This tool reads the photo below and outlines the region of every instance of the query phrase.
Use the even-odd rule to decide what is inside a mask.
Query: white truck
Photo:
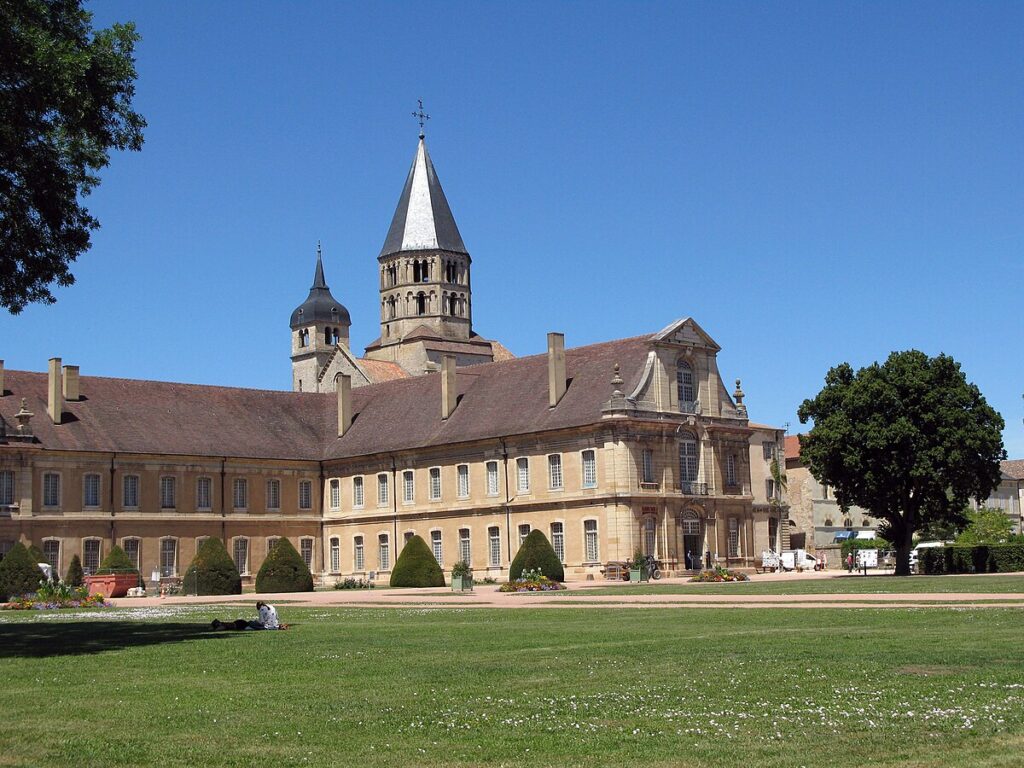
[[[816,558],[803,549],[782,551],[780,559],[780,563],[782,570],[788,571],[797,570],[815,570],[817,563]]]

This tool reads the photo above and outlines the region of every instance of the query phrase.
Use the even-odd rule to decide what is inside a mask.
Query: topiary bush
[[[390,587],[445,587],[445,580],[443,572],[425,541],[419,535],[414,535],[405,545],[392,570],[390,581]]]
[[[18,541],[0,562],[0,601],[5,602],[13,597],[27,594],[36,593],[45,576],[24,545]]]
[[[290,541],[282,536],[276,543],[264,561],[257,575],[255,585],[258,593],[313,591],[313,578],[309,569]]]
[[[518,580],[524,571],[539,571],[551,581],[564,582],[564,569],[548,539],[540,529],[534,529],[525,539],[510,567],[509,576],[510,580]]]
[[[919,568],[921,573],[933,575],[944,574],[1001,573],[1024,571],[1024,544],[1007,544],[1003,545],[947,546],[918,550]]]
[[[76,554],[72,556],[65,578],[65,584],[72,588],[79,587],[84,585],[84,573],[79,556]]]
[[[103,575],[123,573],[133,573],[138,574],[138,570],[129,557],[120,546],[115,544],[104,558],[101,563],[99,568],[96,572],[97,575]]]
[[[47,563],[48,561],[43,552],[34,544],[31,544],[27,549],[29,555],[34,563]]]
[[[220,539],[216,537],[209,537],[201,546],[186,572],[183,579],[183,589],[186,594],[207,595],[222,595],[241,594],[242,590],[241,577],[233,560]]]

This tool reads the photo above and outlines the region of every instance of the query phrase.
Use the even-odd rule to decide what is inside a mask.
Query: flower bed
[[[46,584],[42,585],[36,593],[14,598],[4,607],[8,610],[45,610],[71,608],[92,608],[113,607],[102,594],[89,594],[87,588],[83,587],[72,588],[63,584]]]
[[[750,579],[748,575],[744,573],[730,570],[725,568],[718,567],[714,569],[701,571],[698,575],[690,579],[689,582],[706,583],[715,583],[734,582],[749,581]]]
[[[536,570],[523,571],[520,578],[504,583],[499,587],[499,591],[504,593],[553,591],[567,589],[564,585],[556,581],[549,579]]]

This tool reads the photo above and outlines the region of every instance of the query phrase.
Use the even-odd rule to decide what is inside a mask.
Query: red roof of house
[[[800,456],[800,452],[799,435],[790,435],[785,437],[784,443],[785,457],[787,459],[798,459]]]

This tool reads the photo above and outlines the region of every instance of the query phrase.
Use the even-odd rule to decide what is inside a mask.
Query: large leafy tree
[[[140,150],[145,120],[131,108],[136,73],[132,50],[138,38],[133,24],[114,24],[110,29],[91,30],[92,14],[82,9],[80,0],[0,0],[0,305],[17,314],[30,302],[54,303],[51,284],[66,286],[75,282],[69,265],[90,246],[90,232],[100,224],[80,202],[99,182],[98,171],[108,165],[110,150]]]
[[[856,372],[846,362],[829,370],[824,386],[815,398],[804,401],[798,412],[802,424],[813,419],[814,427],[801,439],[801,455],[813,477],[834,489],[837,501],[844,507],[858,505],[883,522],[883,529],[897,549],[897,574],[908,574],[912,536],[917,529],[930,522],[957,521],[969,498],[985,499],[1000,481],[999,461],[1006,456],[1001,437],[1004,419],[987,403],[976,385],[969,383],[955,360],[943,354],[933,358],[915,350],[892,353],[884,364],[875,363]]]

